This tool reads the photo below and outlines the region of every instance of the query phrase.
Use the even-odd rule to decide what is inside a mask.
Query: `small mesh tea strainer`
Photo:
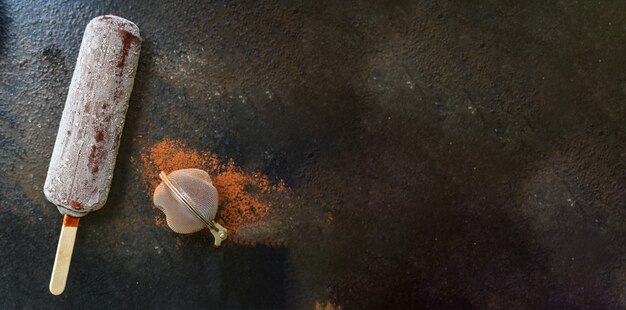
[[[168,226],[174,231],[178,233],[187,234],[199,231],[207,226],[215,238],[215,247],[220,246],[221,242],[226,239],[228,235],[228,231],[214,220],[217,212],[218,202],[218,194],[216,189],[212,184],[209,174],[203,170],[197,169],[181,169],[169,173],[169,175],[162,171],[159,176],[163,182],[156,189],[153,196],[153,200],[156,206],[165,213]]]

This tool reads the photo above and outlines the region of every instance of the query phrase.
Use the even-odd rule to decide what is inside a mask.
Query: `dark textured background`
[[[100,4],[78,1],[0,1],[0,309],[19,308],[312,308],[316,301],[334,303],[348,309],[377,308],[495,308],[616,309],[626,307],[626,54],[626,1],[401,1],[217,2],[106,1]],[[60,227],[60,216],[41,191],[84,27],[91,18],[108,12],[136,21],[145,38],[108,206],[82,219],[66,292],[58,298],[48,294],[48,283]],[[260,170],[274,179],[284,179],[299,201],[287,248],[244,248],[230,243],[216,251],[205,238],[192,238],[177,249],[175,234],[153,223],[154,210],[135,165],[142,151],[164,138],[180,139],[197,150],[210,150],[249,170]],[[335,209],[333,225],[315,225],[308,219]]]

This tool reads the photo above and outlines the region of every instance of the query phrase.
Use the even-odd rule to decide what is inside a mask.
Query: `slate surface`
[[[0,1],[0,308],[313,308],[316,301],[351,308],[569,308],[626,308],[626,129],[626,3],[619,1],[589,1],[548,3],[544,1],[395,1],[335,1],[259,2],[45,1],[40,2]],[[91,18],[109,12],[137,22],[145,39],[108,206],[82,219],[66,292],[53,298],[47,289],[61,217],[41,191],[84,27]],[[231,244],[214,251],[203,237],[191,237],[181,246],[176,246],[176,235],[153,223],[154,210],[135,165],[144,150],[165,138],[180,139],[197,150],[210,150],[246,169],[262,171],[275,179],[284,179],[301,202],[288,248],[247,248]],[[313,225],[308,219],[328,208],[336,210],[331,226]]]

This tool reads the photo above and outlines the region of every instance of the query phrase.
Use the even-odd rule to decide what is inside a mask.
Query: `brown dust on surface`
[[[271,183],[268,176],[258,172],[245,172],[231,160],[222,160],[210,151],[200,152],[190,148],[180,141],[164,139],[141,153],[141,173],[147,184],[146,194],[151,198],[154,191],[161,181],[158,175],[161,170],[169,173],[175,170],[189,168],[197,168],[208,172],[219,195],[219,205],[217,217],[218,221],[228,229],[231,233],[236,234],[240,226],[252,224],[262,221],[272,213],[272,203],[266,199],[263,199],[263,195],[287,191],[285,185],[281,182],[275,184]],[[155,225],[166,226],[164,215],[155,216]]]
[[[340,310],[342,309],[341,306],[336,305],[330,302],[322,303],[324,302],[320,303],[319,301],[316,301],[314,306],[314,310]]]

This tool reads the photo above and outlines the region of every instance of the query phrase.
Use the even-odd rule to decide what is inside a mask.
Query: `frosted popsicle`
[[[103,207],[107,199],[129,100],[133,85],[142,40],[137,25],[127,20],[116,16],[106,15],[94,19],[87,25],[84,35],[55,143],[44,188],[44,192],[48,200],[56,205],[61,213],[79,217]]]
[[[79,218],[104,206],[108,196],[128,104],[138,63],[141,41],[138,27],[133,23],[125,19],[110,15],[93,18],[86,27],[57,135],[44,187],[44,193],[48,200],[56,205],[64,218],[50,283],[50,292],[58,296],[64,290],[69,269]]]

